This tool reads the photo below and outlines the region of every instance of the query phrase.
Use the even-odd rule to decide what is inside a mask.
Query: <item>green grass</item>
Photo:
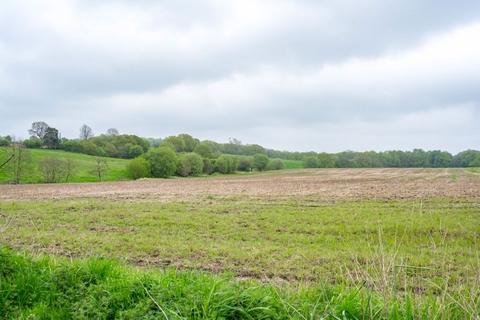
[[[289,160],[279,159],[282,160],[284,162],[286,170],[287,169],[299,169],[304,168],[304,166],[303,161],[297,160]]]
[[[382,297],[360,287],[350,289],[343,286],[318,285],[312,286],[278,286],[263,284],[256,281],[238,281],[227,275],[212,275],[199,272],[160,271],[144,271],[124,266],[109,260],[94,258],[83,260],[70,260],[41,257],[34,258],[0,247],[0,317],[4,319],[459,319],[474,318],[475,311],[465,310],[462,305],[455,303],[460,297],[450,295],[445,301],[432,296],[421,300],[416,300],[409,295],[403,300],[386,300]]]
[[[150,201],[86,200],[40,201],[0,201],[0,225],[11,222],[2,235],[4,243],[18,249],[65,256],[100,256],[118,259],[130,264],[146,266],[175,267],[184,270],[205,270],[215,272],[233,272],[236,276],[268,280],[274,282],[348,284],[352,286],[364,285],[385,297],[413,293],[421,295],[438,295],[445,288],[450,296],[462,290],[470,291],[480,288],[477,284],[480,270],[479,247],[480,222],[479,199],[446,199],[383,201],[362,201],[331,203],[319,202],[312,199],[276,201],[233,197],[217,198],[211,196],[197,201],[165,203]],[[478,290],[475,296],[467,295],[464,300],[472,299],[478,304]]]
[[[61,159],[72,159],[75,167],[74,172],[69,182],[92,182],[99,181],[94,172],[95,166],[96,166],[95,161],[96,157],[88,155],[57,150],[32,149],[28,149],[31,154],[32,165],[27,169],[25,174],[20,183],[38,183],[43,181],[42,176],[38,168],[38,164],[44,157],[53,157]],[[107,160],[108,166],[108,170],[105,176],[102,180],[107,181],[128,180],[126,166],[129,160],[110,158],[103,158]],[[0,183],[7,183],[10,179],[5,170],[0,170]],[[0,160],[6,158],[8,148],[0,147]]]

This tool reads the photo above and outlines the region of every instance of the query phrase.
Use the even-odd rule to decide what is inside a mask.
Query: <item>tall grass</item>
[[[85,260],[65,260],[48,257],[33,257],[0,247],[0,317],[7,319],[193,319],[420,319],[478,319],[478,300],[468,308],[456,302],[456,296],[446,297],[441,295],[416,299],[408,293],[404,299],[388,297],[363,287],[349,288],[342,286],[311,285],[277,286],[251,281],[238,281],[227,275],[217,276],[205,273],[170,270],[166,271],[146,271],[123,266],[111,260],[92,258]]]

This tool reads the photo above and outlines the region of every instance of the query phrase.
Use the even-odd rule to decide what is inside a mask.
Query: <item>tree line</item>
[[[279,170],[285,167],[283,160],[293,160],[302,161],[305,168],[351,168],[388,167],[480,167],[480,150],[467,150],[454,155],[448,152],[439,150],[427,151],[416,149],[412,151],[390,151],[378,152],[372,151],[362,152],[346,151],[337,153],[295,152],[267,149],[257,144],[245,144],[234,138],[229,139],[228,143],[220,143],[208,140],[201,141],[187,134],[181,134],[164,138],[145,138],[134,135],[121,134],[114,127],[96,137],[91,127],[85,124],[80,127],[78,139],[62,138],[60,132],[43,121],[33,122],[29,131],[30,137],[22,142],[16,141],[8,136],[0,138],[0,146],[20,146],[30,148],[58,149],[101,157],[133,159],[127,167],[131,178],[181,176],[197,176],[203,174],[221,173],[226,174],[237,171],[270,170]],[[42,164],[46,182],[58,181],[58,176],[70,176],[71,169],[62,169],[63,175],[57,172],[48,174],[48,168],[74,168],[72,163],[56,163],[51,159]],[[13,154],[11,161],[28,158],[26,150],[17,149],[10,154]],[[98,160],[98,175],[100,179],[108,167]]]
[[[347,151],[334,154],[322,153],[314,153],[305,155],[304,162],[304,166],[308,168],[355,168],[402,167],[406,168],[423,167],[439,168],[444,167],[480,167],[480,151],[472,150],[463,151],[455,155],[450,154],[449,152],[436,150],[432,151],[425,151],[421,149],[416,149],[412,151],[394,151],[376,152],[374,151],[360,152]]]

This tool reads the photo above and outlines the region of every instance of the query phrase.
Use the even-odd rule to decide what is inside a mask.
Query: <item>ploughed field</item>
[[[478,313],[480,285],[480,170],[460,169],[311,169],[200,178],[156,179],[129,182],[37,185],[0,185],[0,235],[2,243],[16,250],[72,258],[98,256],[121,260],[130,265],[159,269],[199,270],[216,273],[230,273],[239,281],[254,279],[278,286],[315,286],[321,283],[370,289],[387,301],[404,298],[407,293],[419,298],[430,297],[442,300],[447,305],[451,304],[469,316]]]
[[[13,185],[0,185],[0,200],[56,199],[81,198],[132,199],[145,199],[171,202],[196,199],[200,200],[207,196],[227,197],[240,196],[244,199],[255,198],[266,200],[289,199],[311,199],[315,201],[329,200],[334,201],[373,199],[418,199],[436,197],[480,197],[480,170],[474,168],[424,169],[399,169],[383,168],[381,169],[316,169],[286,170],[261,174],[240,174],[228,176],[216,176],[200,178],[147,179],[143,180],[100,183]]]

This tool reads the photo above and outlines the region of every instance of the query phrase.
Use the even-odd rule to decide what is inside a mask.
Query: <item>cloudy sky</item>
[[[277,149],[322,151],[408,149],[416,148],[443,149],[453,152],[469,148],[480,149],[480,1],[396,0],[237,0],[130,0],[105,1],[83,0],[1,0],[0,8],[0,135],[12,134],[25,138],[31,122],[41,120],[57,128],[67,137],[77,137],[81,124],[89,124],[98,134],[113,126],[121,131],[155,138],[185,132],[203,139],[226,141],[231,137]]]

